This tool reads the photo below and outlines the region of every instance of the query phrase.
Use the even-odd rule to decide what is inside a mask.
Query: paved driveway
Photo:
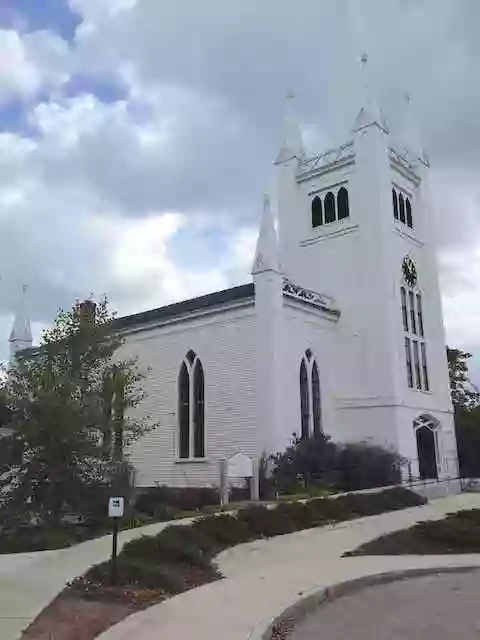
[[[357,640],[370,640],[377,638],[385,640],[477,640],[480,636],[480,611],[478,601],[480,586],[480,571],[469,573],[432,575],[424,577],[408,579],[369,587],[324,604],[298,624],[295,630],[286,636],[291,640],[344,640],[351,637]]]
[[[428,505],[356,520],[329,527],[319,528],[240,545],[219,555],[218,564],[226,579],[202,586],[131,616],[101,635],[99,640],[175,640],[191,638],[198,640],[247,640],[253,631],[278,615],[304,594],[317,587],[328,586],[337,582],[388,571],[441,566],[480,566],[480,555],[448,556],[413,556],[340,558],[343,553],[372,538],[410,525],[420,520],[442,518],[446,513],[464,508],[480,507],[480,494],[463,494],[458,496],[434,500]],[[381,634],[372,637],[384,638]]]
[[[40,612],[45,606],[49,604],[70,580],[83,573],[92,565],[107,559],[111,552],[111,537],[107,536],[102,538],[91,540],[71,548],[59,550],[20,554],[0,555],[0,640],[15,640],[20,637],[22,631]],[[118,535],[120,546],[129,540],[145,534],[155,534],[169,523],[160,523],[122,532]]]

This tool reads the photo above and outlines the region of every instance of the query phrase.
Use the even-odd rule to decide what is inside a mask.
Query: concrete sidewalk
[[[406,527],[421,520],[442,518],[446,513],[466,508],[480,508],[480,494],[463,494],[458,496],[438,499],[428,505],[348,522],[333,526],[309,530],[237,546],[219,555],[218,564],[226,579],[190,591],[129,617],[100,636],[100,640],[157,640],[176,640],[193,637],[197,640],[247,640],[252,631],[263,621],[274,618],[313,587],[326,586],[340,581],[388,571],[447,566],[480,566],[480,555],[446,556],[409,556],[340,558],[344,552],[382,534]]]
[[[111,535],[88,541],[67,549],[18,554],[0,555],[0,640],[17,640],[28,624],[53,600],[69,581],[85,572],[91,565],[107,560],[111,552]],[[171,522],[165,522],[120,532],[119,537],[119,547],[129,540],[145,535],[157,533]],[[189,519],[175,522],[177,524],[191,521]]]

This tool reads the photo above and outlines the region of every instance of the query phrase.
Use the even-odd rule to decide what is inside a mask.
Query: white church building
[[[151,371],[145,382],[146,399],[140,408],[161,426],[135,443],[130,457],[137,470],[137,485],[201,486],[218,484],[220,460],[240,452],[257,459],[265,453],[284,450],[295,433],[304,437],[323,431],[335,441],[366,441],[394,449],[408,460],[413,478],[456,477],[457,456],[434,241],[435,216],[429,204],[429,166],[411,124],[401,143],[391,134],[375,101],[367,97],[346,143],[336,149],[310,156],[304,152],[300,131],[291,112],[286,117],[283,143],[275,163],[276,189],[273,207],[266,198],[250,283],[119,319],[119,330],[126,336],[125,355],[138,356],[142,367]],[[10,338],[13,352],[32,344],[29,325],[19,314]]]

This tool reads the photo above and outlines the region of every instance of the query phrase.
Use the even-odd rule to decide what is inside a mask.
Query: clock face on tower
[[[404,279],[408,286],[415,287],[417,283],[417,271],[416,266],[414,260],[408,255],[404,257],[402,264],[402,270]]]

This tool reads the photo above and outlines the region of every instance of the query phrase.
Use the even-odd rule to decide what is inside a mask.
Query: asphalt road
[[[480,570],[469,573],[449,573],[409,579],[369,587],[320,606],[297,624],[296,628],[288,636],[288,640],[345,640],[349,638],[362,640],[480,640]]]

